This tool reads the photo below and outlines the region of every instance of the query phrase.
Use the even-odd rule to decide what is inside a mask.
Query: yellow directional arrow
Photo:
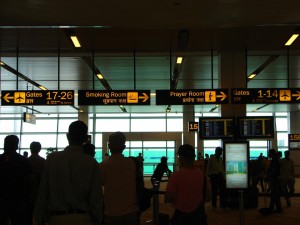
[[[296,96],[297,97],[296,100],[300,100],[300,91],[295,91],[298,93],[296,94],[292,94],[292,96]]]
[[[224,92],[220,92],[221,94],[222,95],[217,95],[217,98],[221,98],[221,100],[219,101],[221,101],[225,100],[227,96]]]
[[[149,98],[149,96],[145,93],[143,93],[143,96],[139,96],[139,99],[143,99],[142,103],[143,102],[146,102]]]
[[[3,98],[6,102],[10,102],[9,98],[10,99],[14,99],[14,97],[13,96],[9,96],[10,93],[7,93]]]

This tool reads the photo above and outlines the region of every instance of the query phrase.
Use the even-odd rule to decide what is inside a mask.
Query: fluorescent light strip
[[[80,48],[81,46],[79,41],[77,37],[78,36],[70,36],[71,39],[73,43],[76,48]]]
[[[49,90],[43,86],[38,86],[38,88],[40,88],[42,90]]]
[[[285,44],[285,46],[289,46],[293,44],[292,43],[296,40],[299,35],[300,34],[293,34],[290,38]]]
[[[181,64],[183,60],[183,57],[177,57],[176,63],[179,64]]]
[[[96,75],[99,79],[103,79],[104,78],[102,74],[98,73],[100,74],[96,74]]]
[[[248,79],[252,79],[257,75],[255,73],[250,75],[249,74]]]

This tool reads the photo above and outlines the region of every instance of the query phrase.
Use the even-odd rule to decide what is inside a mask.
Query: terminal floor
[[[281,198],[281,202],[283,207],[283,213],[274,213],[270,215],[266,216],[261,215],[258,210],[263,207],[267,207],[269,203],[269,197],[259,197],[258,204],[258,208],[245,209],[242,215],[239,210],[230,208],[223,209],[219,208],[213,210],[210,202],[206,203],[206,210],[208,217],[208,225],[292,225],[299,224],[300,220],[300,197],[291,197],[292,206],[287,208],[284,198]],[[163,195],[160,195],[160,199],[159,210],[160,213],[166,213],[172,216],[173,211],[173,207],[169,203],[164,203],[163,199]],[[143,213],[141,217],[141,225],[151,225],[153,216],[152,208]],[[295,187],[296,189],[295,193],[300,193],[300,178],[297,178]],[[160,191],[164,191],[166,183],[161,183]],[[150,182],[146,179],[146,186],[150,187]]]

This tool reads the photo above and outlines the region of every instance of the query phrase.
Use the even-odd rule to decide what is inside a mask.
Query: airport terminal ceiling
[[[278,56],[275,60],[262,70],[258,76],[246,85],[250,88],[295,88],[300,86],[300,38],[289,49],[283,45],[293,32],[297,31],[300,24],[300,9],[298,1],[258,1],[249,3],[237,0],[191,1],[172,0],[168,1],[156,1],[146,4],[136,0],[122,1],[92,2],[82,5],[82,1],[27,1],[22,3],[11,0],[2,4],[0,18],[0,56],[2,61],[27,77],[51,90],[93,90],[105,90],[104,86],[93,74],[91,63],[100,70],[112,90],[149,90],[154,94],[156,89],[170,89],[170,76],[179,75],[176,89],[218,89],[219,53],[224,52],[232,52],[243,51],[247,57],[247,74],[236,74],[236,76],[247,76],[261,66],[269,57]],[[16,80],[16,75],[1,67],[0,80],[0,90],[39,90],[21,79]],[[271,104],[266,106],[259,104],[248,104],[246,110],[250,112],[259,107],[261,112],[276,112],[299,111],[299,104]],[[133,113],[165,112],[167,106],[156,106],[154,95],[149,106],[125,106],[126,110]],[[43,113],[77,113],[76,109],[69,106],[34,106],[33,109]],[[97,113],[122,112],[118,106],[89,106],[82,109]],[[0,113],[21,113],[27,110],[20,106],[1,106]],[[83,46],[78,49],[74,48],[68,38],[69,32],[75,32]],[[195,105],[195,112],[209,112],[215,105]],[[175,70],[177,56],[183,56],[184,60],[179,72]],[[183,107],[173,105],[170,112],[182,112]]]

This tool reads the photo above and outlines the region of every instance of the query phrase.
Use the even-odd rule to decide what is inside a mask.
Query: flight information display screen
[[[235,119],[232,117],[226,117],[228,118],[220,117],[200,117],[199,120],[199,138],[202,139],[218,139],[233,138],[235,135]]]
[[[239,117],[238,119],[239,133],[239,137],[248,139],[253,138],[274,138],[274,117]]]

